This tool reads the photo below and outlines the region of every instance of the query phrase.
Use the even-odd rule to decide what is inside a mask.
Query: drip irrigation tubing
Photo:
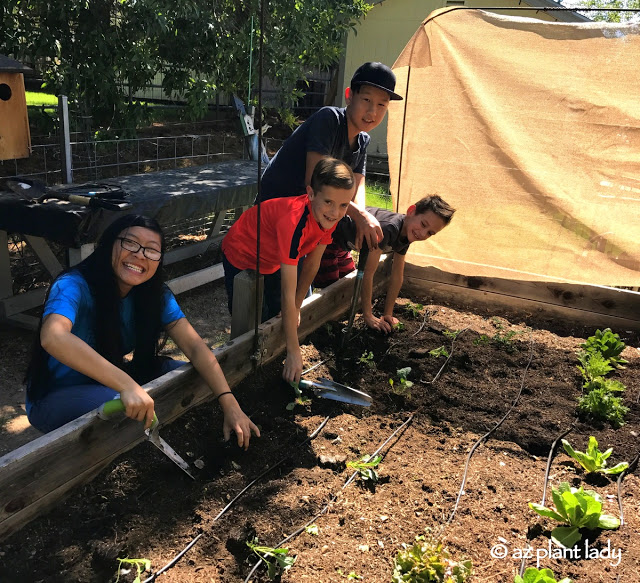
[[[332,494],[327,503],[320,512],[315,515],[303,525],[282,540],[272,548],[276,549],[280,547],[297,536],[320,517],[328,512],[329,508],[337,498],[339,494]],[[415,416],[413,412],[371,455],[372,458],[379,454],[394,437],[400,438],[400,432],[405,429]],[[243,583],[249,583],[251,578],[262,563],[262,559],[259,559],[253,566],[251,570],[245,579]],[[356,469],[344,483],[340,491],[343,491],[355,478],[359,473]]]
[[[543,493],[541,503],[544,506],[546,498],[547,489],[550,470],[554,452],[558,442],[564,438],[567,435],[574,429],[578,419],[575,419],[571,426],[565,431],[556,438],[552,444],[549,452],[547,462],[546,469],[544,477],[544,482]]]
[[[331,416],[327,416],[314,431],[303,440],[296,448],[292,448],[290,453],[265,470],[240,491],[216,516],[213,520],[214,523],[222,517],[233,505],[242,496],[256,483],[267,474],[279,466],[292,456],[294,451],[296,451],[302,446],[316,437],[326,425]],[[164,573],[177,564],[182,557],[203,537],[208,533],[201,532],[195,537],[168,563],[141,583],[151,583],[155,581],[157,577]]]
[[[440,539],[446,527],[452,522],[458,507],[461,498],[464,492],[464,487],[466,483],[470,460],[475,450],[492,434],[499,428],[506,419],[517,404],[524,388],[524,382],[533,357],[533,341],[531,341],[529,358],[522,376],[522,380],[519,391],[510,407],[497,424],[488,432],[475,442],[468,454],[465,464],[461,485],[456,500],[454,507],[447,521],[442,525],[438,534],[435,538]]]
[[[624,526],[624,515],[621,496],[621,487],[622,479],[629,473],[633,473],[637,469],[638,463],[640,459],[640,451],[624,471],[619,474],[617,481],[617,492],[618,502],[620,514],[620,526]]]

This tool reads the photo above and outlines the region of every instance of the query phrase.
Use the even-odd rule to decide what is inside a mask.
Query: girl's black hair
[[[161,251],[165,252],[165,242],[162,229],[155,219],[140,215],[125,215],[115,220],[104,230],[93,253],[79,264],[63,272],[78,271],[87,282],[94,300],[94,326],[97,352],[119,368],[123,368],[123,341],[121,332],[120,299],[118,284],[112,265],[113,248],[122,232],[131,227],[144,227],[159,234],[161,239]],[[162,257],[156,272],[148,281],[136,286],[128,293],[132,294],[135,325],[135,346],[131,370],[127,369],[139,384],[152,380],[158,351],[162,346],[160,339],[162,332],[161,316],[167,290],[163,282]],[[33,401],[43,396],[50,381],[48,365],[48,354],[41,346],[40,337],[42,318],[32,350],[31,360],[26,375],[28,398]]]

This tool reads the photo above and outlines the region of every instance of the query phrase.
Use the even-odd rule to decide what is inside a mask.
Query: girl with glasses
[[[259,430],[244,413],[230,390],[223,373],[213,353],[187,320],[162,278],[162,259],[165,245],[161,226],[153,219],[138,215],[127,215],[117,219],[104,231],[93,254],[56,278],[48,292],[26,379],[27,387],[26,409],[30,424],[44,432],[49,432],[118,396],[122,399],[128,416],[150,426],[154,415],[154,402],[141,385],[184,364],[158,354],[168,335],[189,359],[217,397],[224,414],[223,436],[229,440],[231,431],[235,432],[239,445],[247,449],[252,432],[259,437]],[[133,352],[131,362],[125,362],[124,356]]]

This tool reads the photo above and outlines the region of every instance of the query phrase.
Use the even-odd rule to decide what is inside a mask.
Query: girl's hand
[[[219,400],[222,409],[224,414],[223,433],[225,441],[230,440],[232,430],[236,435],[238,445],[245,450],[249,448],[250,438],[253,433],[256,437],[260,437],[260,430],[241,409],[235,398],[232,394],[225,394]]]
[[[285,361],[282,376],[285,381],[289,383],[297,383],[300,381],[303,365],[300,349],[298,347],[298,350],[293,352],[288,351]]]
[[[391,330],[401,322],[398,319],[391,315],[383,315],[380,320],[383,320],[388,323],[391,327]]]
[[[125,389],[120,392],[120,397],[125,407],[125,412],[128,417],[138,421],[144,422],[144,430],[149,429],[153,421],[154,413],[154,401],[144,389],[135,383],[130,389]]]

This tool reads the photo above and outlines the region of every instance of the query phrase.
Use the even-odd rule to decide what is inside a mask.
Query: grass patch
[[[28,106],[57,106],[58,102],[57,96],[51,94],[36,92],[26,91],[26,101]]]
[[[366,206],[369,206],[392,210],[392,204],[388,184],[374,181],[366,184]]]

